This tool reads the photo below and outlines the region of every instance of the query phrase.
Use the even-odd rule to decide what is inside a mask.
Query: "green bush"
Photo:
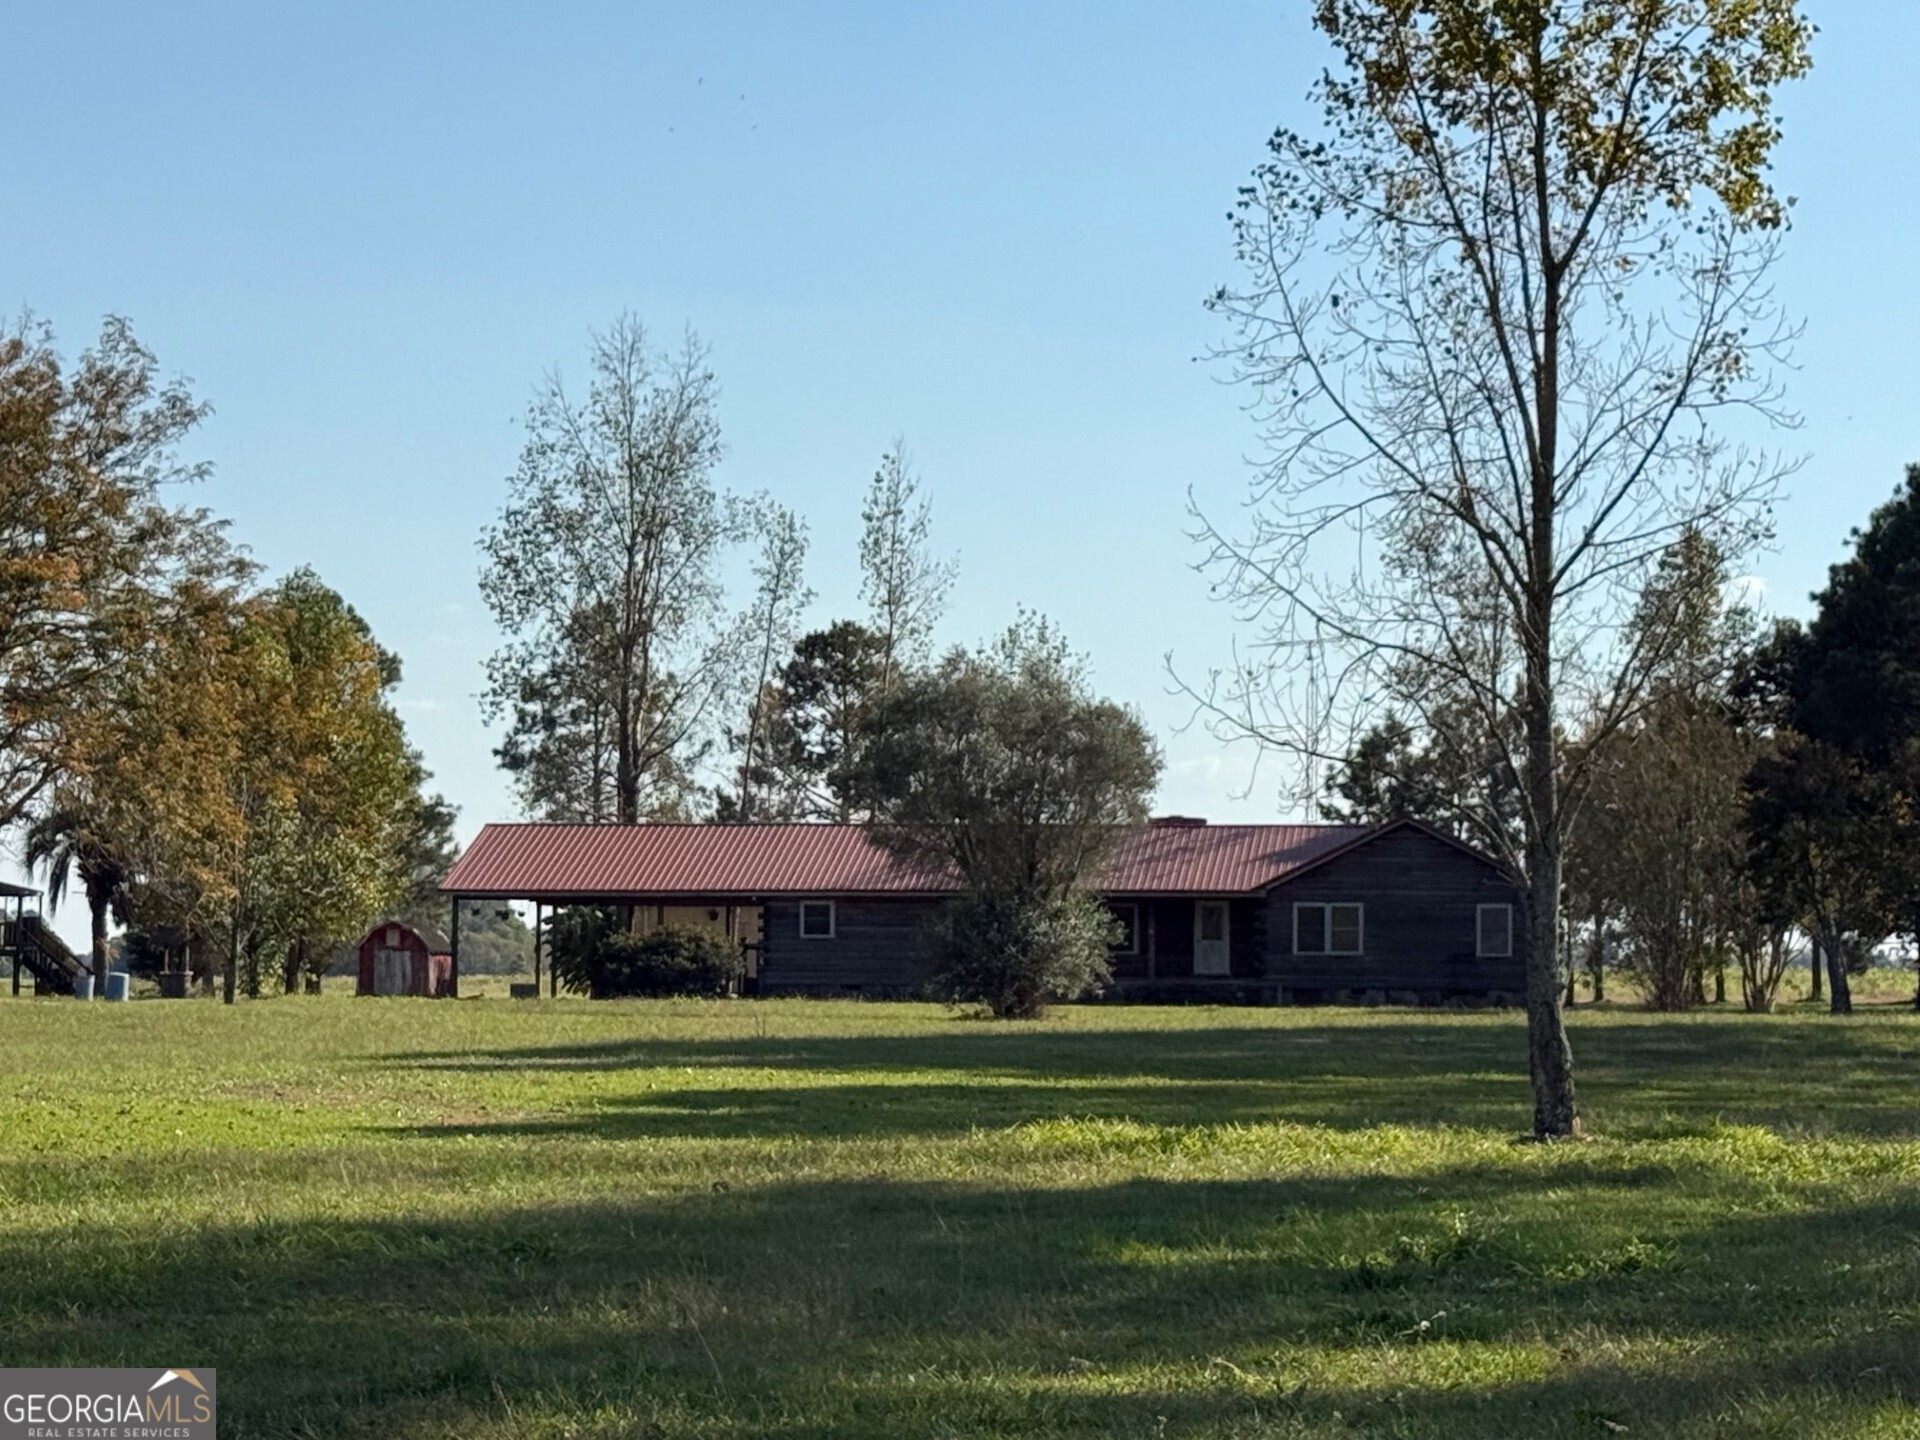
[[[979,1004],[1000,1018],[1033,1018],[1043,1013],[1048,1000],[1074,1000],[1103,989],[1111,979],[1111,947],[1119,938],[1119,924],[1100,901],[1084,891],[1055,896],[1029,890],[1004,894],[973,892],[950,905],[935,939],[931,987],[950,1002]]]
[[[570,993],[589,994],[593,992],[592,979],[598,950],[605,940],[618,929],[618,914],[613,908],[601,906],[572,906],[556,910],[547,922],[547,958],[558,984]]]
[[[665,927],[644,935],[616,931],[603,936],[593,951],[586,979],[590,998],[690,996],[715,997],[731,994],[744,972],[744,959],[737,941],[702,930]]]

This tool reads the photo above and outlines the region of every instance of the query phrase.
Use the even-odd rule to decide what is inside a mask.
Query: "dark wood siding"
[[[1344,992],[1357,998],[1366,992],[1383,992],[1379,998],[1522,995],[1525,987],[1525,939],[1517,892],[1495,867],[1431,835],[1404,828],[1373,840],[1270,892],[1266,909],[1265,944],[1268,976],[1285,991],[1307,992],[1283,998],[1332,998]],[[1356,956],[1294,955],[1293,905],[1316,902],[1358,902],[1364,906],[1363,954]],[[1495,903],[1513,905],[1513,956],[1508,959],[1476,959],[1477,906]]]
[[[927,978],[926,925],[937,913],[941,902],[921,899],[820,897],[834,899],[836,932],[831,939],[803,938],[800,933],[800,900],[776,900],[765,903],[759,959],[761,994],[861,992],[879,994],[907,994],[919,990]]]

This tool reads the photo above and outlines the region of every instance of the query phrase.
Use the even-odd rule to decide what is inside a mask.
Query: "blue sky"
[[[22,7],[8,17],[9,79],[0,94],[0,307],[31,307],[75,351],[115,311],[217,407],[194,450],[218,467],[203,496],[273,573],[308,562],[357,606],[407,667],[400,703],[439,784],[461,807],[461,836],[513,810],[474,701],[493,634],[475,589],[475,536],[497,508],[520,445],[519,416],[544,367],[580,374],[586,331],[628,307],[669,337],[690,323],[712,344],[729,447],[722,483],[782,497],[810,520],[820,619],[855,610],[857,506],[880,450],[902,433],[935,500],[938,540],[963,562],[943,640],[978,640],[1027,604],[1052,615],[1090,656],[1099,686],[1143,709],[1168,751],[1162,806],[1232,820],[1283,812],[1274,783],[1238,799],[1248,763],[1180,724],[1161,656],[1197,670],[1223,657],[1232,634],[1183,537],[1188,487],[1219,511],[1237,503],[1253,438],[1236,393],[1194,357],[1222,335],[1201,297],[1234,273],[1224,212],[1274,124],[1312,122],[1302,95],[1325,57],[1297,0],[1189,4],[423,5]],[[1920,331],[1920,155],[1910,97],[1920,6],[1822,6],[1814,75],[1787,95],[1779,182],[1800,201],[1778,292],[1808,327],[1787,391],[1807,423],[1788,443],[1808,456],[1758,574],[1775,609],[1799,612],[1847,533],[1920,456],[1920,396],[1910,358]]]

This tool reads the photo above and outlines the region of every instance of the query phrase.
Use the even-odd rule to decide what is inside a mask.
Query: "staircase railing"
[[[63,994],[72,994],[76,978],[86,973],[86,967],[40,917],[26,914],[8,925],[13,945],[22,965],[34,976],[42,988]]]

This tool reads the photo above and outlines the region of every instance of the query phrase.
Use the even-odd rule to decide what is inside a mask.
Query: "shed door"
[[[374,979],[374,994],[379,995],[404,995],[409,993],[412,967],[410,953],[404,949],[380,948],[375,952]]]
[[[1222,901],[1197,901],[1195,911],[1194,973],[1198,975],[1228,975],[1230,971],[1228,939],[1228,905]]]

